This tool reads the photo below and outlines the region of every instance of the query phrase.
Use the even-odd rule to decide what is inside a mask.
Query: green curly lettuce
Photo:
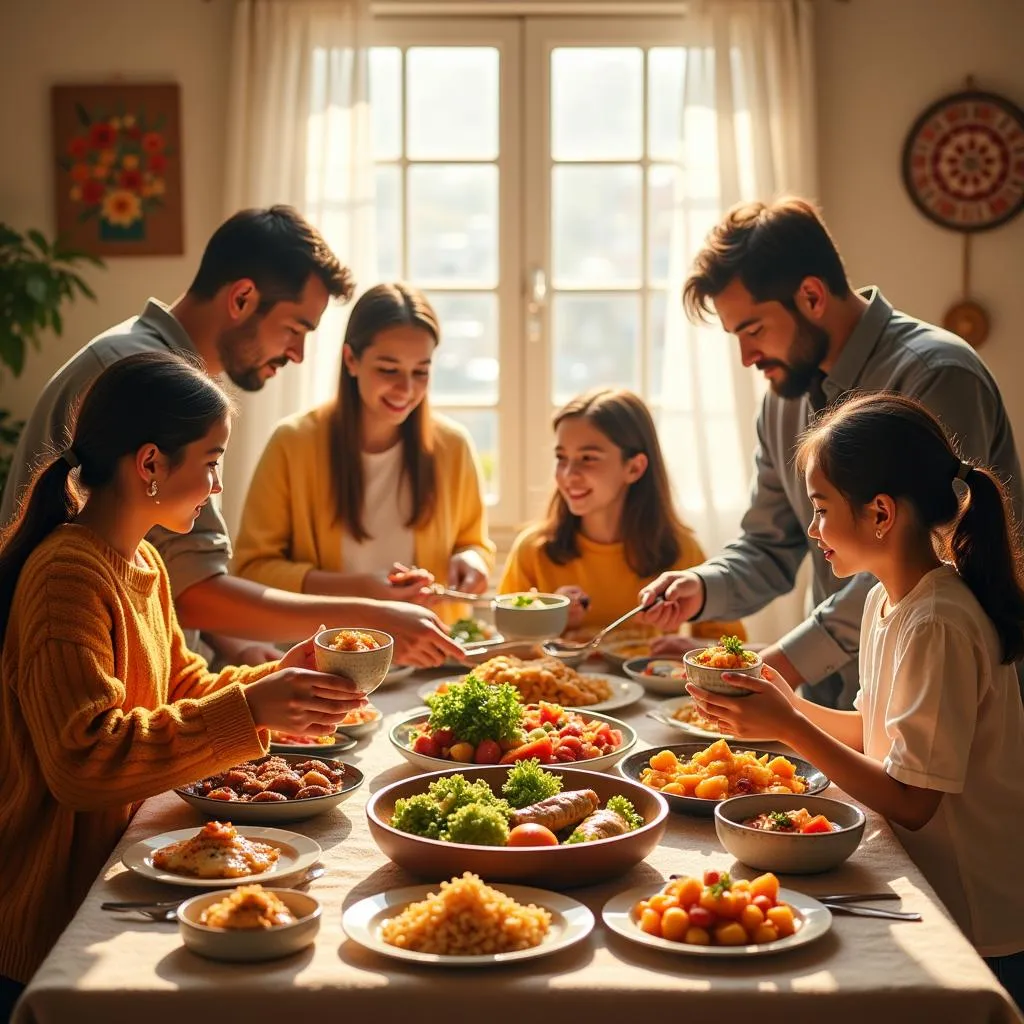
[[[461,774],[457,773],[436,780],[428,786],[427,796],[436,804],[443,820],[468,805],[494,806],[507,815],[510,811],[506,801],[496,796],[486,782],[481,780],[471,783]]]
[[[462,682],[449,685],[446,692],[428,696],[425,701],[430,709],[429,727],[432,732],[441,729],[450,729],[458,741],[470,743],[475,746],[485,739],[498,741],[510,739],[521,726],[524,710],[520,702],[518,689],[510,684],[489,685],[471,674]]]
[[[495,846],[506,846],[509,834],[508,817],[499,807],[477,803],[471,803],[462,807],[448,818],[446,828],[440,837],[447,841],[463,844]]]
[[[537,757],[516,762],[509,771],[506,781],[502,787],[502,795],[513,808],[519,809],[541,801],[557,794],[562,790],[563,783],[560,777],[542,768]]]
[[[606,809],[617,814],[627,823],[630,832],[642,827],[645,823],[644,818],[636,812],[634,804],[621,794],[610,797],[606,804]]]
[[[392,827],[407,833],[431,839],[439,839],[447,818],[442,814],[440,805],[427,793],[421,793],[410,797],[396,800],[391,820]]]

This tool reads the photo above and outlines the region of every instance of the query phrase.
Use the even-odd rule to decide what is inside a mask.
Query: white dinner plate
[[[724,739],[731,742],[735,739],[733,735],[705,729],[693,724],[672,717],[677,710],[693,708],[694,704],[692,697],[687,696],[674,698],[660,702],[649,714],[664,725],[671,727],[698,738],[711,740]],[[739,742],[753,744],[777,742],[773,739],[745,737]]]
[[[364,899],[349,907],[344,913],[342,920],[343,929],[351,940],[384,956],[429,965],[458,967],[489,966],[537,958],[560,951],[584,939],[592,930],[596,920],[589,909],[577,901],[555,892],[529,887],[502,884],[494,887],[521,904],[533,904],[549,911],[551,915],[549,931],[540,945],[528,949],[505,953],[468,956],[447,956],[417,952],[388,944],[380,937],[382,922],[398,915],[412,903],[425,899],[430,893],[438,891],[438,885],[421,885],[394,890]]]
[[[602,673],[585,672],[580,674],[592,678],[597,678],[606,681],[613,692],[610,698],[592,704],[582,705],[564,705],[578,711],[608,711],[631,705],[644,696],[646,691],[642,685],[630,680],[625,680],[618,676]],[[427,682],[415,691],[420,699],[424,699],[435,692],[442,683],[449,685],[462,682],[465,675]]]
[[[696,945],[668,940],[643,931],[633,914],[633,908],[640,900],[649,898],[658,891],[644,886],[628,890],[609,900],[602,909],[602,918],[606,926],[616,933],[633,942],[670,953],[723,958],[739,958],[779,953],[813,942],[827,933],[831,926],[831,914],[827,907],[809,896],[787,889],[779,889],[779,899],[794,908],[799,926],[794,934],[772,942],[736,946]]]
[[[191,838],[200,832],[200,828],[195,827],[167,832],[147,838],[128,848],[123,854],[122,861],[126,867],[144,877],[164,883],[199,888],[228,888],[243,884],[272,882],[304,870],[318,861],[322,855],[321,847],[312,839],[289,831],[269,827],[236,825],[238,834],[247,839],[261,841],[280,849],[280,856],[271,869],[262,873],[232,878],[200,878],[177,874],[156,868],[152,859],[155,851],[172,843]]]

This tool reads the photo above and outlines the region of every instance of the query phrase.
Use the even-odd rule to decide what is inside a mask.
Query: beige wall
[[[95,333],[139,311],[149,294],[171,300],[187,286],[208,236],[223,217],[224,131],[232,2],[225,0],[0,0],[0,138],[4,155],[0,162],[0,218],[20,229],[37,226],[49,235],[54,228],[49,99],[51,83],[104,81],[118,74],[135,81],[177,81],[181,87],[184,170],[185,254],[180,257],[111,258],[105,271],[86,272],[98,295],[98,303],[78,302],[67,310],[65,335],[60,339],[48,338],[42,353],[30,352],[25,372],[16,382],[5,378],[0,385],[0,404],[23,416],[31,410],[36,396],[53,371]]]
[[[207,236],[220,219],[225,105],[232,0],[6,0],[0,6],[0,135],[6,155],[0,163],[0,216],[20,227],[37,226],[52,231],[52,177],[50,161],[48,87],[52,82],[103,79],[113,74],[181,82],[185,165],[186,256],[178,258],[111,259],[107,271],[89,273],[99,295],[98,304],[79,303],[68,312],[65,338],[48,341],[42,354],[32,353],[22,379],[0,383],[0,404],[27,413],[42,383],[78,346],[99,330],[139,309],[149,293],[171,299],[186,285]],[[898,164],[903,135],[918,112],[930,101],[959,86],[967,72],[1024,106],[1024,1],[1010,0],[818,0],[818,49],[822,202],[855,281],[880,284],[893,302],[910,312],[934,321],[959,294],[959,237],[940,230],[917,213],[901,188]],[[1018,436],[1024,438],[1024,391],[1014,385],[1024,367],[1024,222],[1024,217],[976,240],[974,263],[977,296],[990,307],[994,332],[982,352],[1000,381]]]
[[[998,92],[1024,108],[1024,2],[1017,0],[823,0],[817,6],[817,47],[821,202],[854,282],[879,284],[891,302],[913,315],[936,322],[960,295],[962,238],[931,223],[918,212],[902,188],[899,163],[905,134],[919,113],[935,100],[962,87],[967,73],[975,76],[979,87]],[[977,236],[972,245],[972,292],[989,310],[993,330],[980,352],[999,382],[1020,445],[1024,445],[1024,256],[1024,214],[1007,225]]]

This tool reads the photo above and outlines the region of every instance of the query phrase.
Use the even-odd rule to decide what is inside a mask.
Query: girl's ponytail
[[[22,570],[33,550],[57,527],[71,521],[79,512],[79,501],[71,486],[69,476],[76,461],[70,449],[65,455],[59,456],[37,475],[20,507],[19,511],[0,534],[0,643],[5,636],[16,585]]]
[[[969,491],[966,503],[955,524],[950,541],[950,554],[958,572],[992,621],[1001,641],[1004,663],[1012,663],[1024,656],[1024,593],[1020,552],[1012,510],[1005,489],[996,476],[987,469],[971,467],[963,478]]]

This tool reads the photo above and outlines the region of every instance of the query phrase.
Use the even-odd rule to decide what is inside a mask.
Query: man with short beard
[[[793,588],[799,566],[809,552],[813,567],[813,613],[761,654],[795,687],[804,682],[809,698],[826,706],[849,709],[857,692],[857,663],[863,602],[875,579],[865,573],[845,580],[834,577],[825,553],[805,533],[814,512],[793,457],[798,439],[816,412],[852,391],[890,390],[919,399],[956,435],[966,458],[991,467],[1008,483],[1017,516],[1024,506],[1019,463],[1012,432],[996,383],[973,349],[949,332],[894,310],[877,288],[851,289],[840,255],[816,209],[803,199],[791,198],[768,204],[757,202],[733,207],[709,235],[683,290],[684,305],[690,320],[704,319],[713,308],[726,332],[738,338],[742,362],[763,372],[770,384],[757,420],[756,478],[750,507],[742,520],[740,536],[715,557],[691,571],[666,573],[640,593],[645,604],[661,593],[667,600],[647,613],[648,620],[668,631],[691,619],[746,617]],[[694,645],[674,640],[660,642],[666,652]]]
[[[79,399],[103,369],[126,356],[143,351],[172,351],[201,361],[210,374],[226,374],[239,388],[256,392],[288,362],[302,362],[307,333],[315,331],[330,298],[349,300],[353,290],[351,275],[316,230],[289,206],[242,210],[223,223],[208,241],[198,270],[188,290],[170,306],[150,298],[142,313],[94,338],[55,373],[42,392],[20,438],[0,507],[0,524],[8,523],[41,458],[64,447]],[[430,666],[461,653],[432,611],[410,604],[285,593],[228,575],[231,544],[218,505],[212,500],[204,506],[190,534],[157,530],[150,537],[167,565],[179,621],[187,631],[200,630],[222,661],[258,663],[278,657],[270,642],[301,640],[315,632],[320,623],[373,626],[395,636],[395,657],[410,665]]]

